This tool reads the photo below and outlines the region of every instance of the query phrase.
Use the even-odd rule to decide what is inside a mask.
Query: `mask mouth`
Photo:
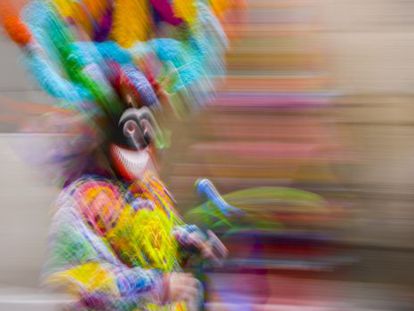
[[[132,181],[138,179],[142,179],[145,174],[148,170],[155,170],[152,160],[149,148],[146,148],[138,150],[132,150],[115,144],[111,144],[109,150],[113,165],[119,175],[128,181]]]

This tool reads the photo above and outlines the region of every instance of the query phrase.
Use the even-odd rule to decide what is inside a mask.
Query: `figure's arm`
[[[181,221],[174,229],[173,234],[179,243],[184,249],[192,251],[200,252],[203,257],[212,260],[216,262],[227,256],[227,250],[223,244],[211,230],[203,231],[195,225],[187,224]],[[238,209],[230,205],[223,199],[210,181],[206,179],[199,179],[196,183],[196,188],[199,195],[205,196],[215,204],[221,211],[224,215],[236,214],[240,212]]]

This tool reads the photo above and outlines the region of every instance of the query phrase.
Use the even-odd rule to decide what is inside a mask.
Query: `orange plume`
[[[4,28],[6,32],[13,41],[20,45],[25,45],[30,42],[32,37],[30,32],[27,27],[22,21],[19,16],[19,11],[16,6],[12,4],[12,1],[2,1],[0,8],[0,23]]]

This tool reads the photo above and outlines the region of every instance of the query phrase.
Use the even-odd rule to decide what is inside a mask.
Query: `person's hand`
[[[203,258],[210,260],[215,264],[220,265],[222,260],[227,256],[228,251],[224,245],[212,231],[208,230],[207,233],[207,238],[199,232],[194,232],[189,235],[190,241],[191,239],[191,244],[195,246],[200,252]]]
[[[172,303],[185,301],[189,305],[194,305],[197,301],[200,294],[201,286],[198,280],[194,278],[191,274],[185,273],[172,273],[165,276],[166,292],[166,303]]]

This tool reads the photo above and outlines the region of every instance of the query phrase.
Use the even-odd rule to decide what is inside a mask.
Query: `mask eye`
[[[152,138],[150,134],[148,133],[150,132],[144,132],[144,138],[145,142],[147,145],[151,144]]]
[[[138,150],[147,145],[145,141],[145,138],[143,130],[140,127],[138,123],[134,120],[127,120],[123,125],[122,129],[124,137],[126,137],[129,144],[133,147]]]
[[[140,123],[143,130],[143,137],[146,144],[149,145],[152,141],[155,136],[154,130],[150,122],[146,119],[142,119]]]
[[[128,120],[124,125],[124,135],[127,136],[132,135],[137,131],[138,127],[136,123],[137,122],[131,121],[133,120]]]

